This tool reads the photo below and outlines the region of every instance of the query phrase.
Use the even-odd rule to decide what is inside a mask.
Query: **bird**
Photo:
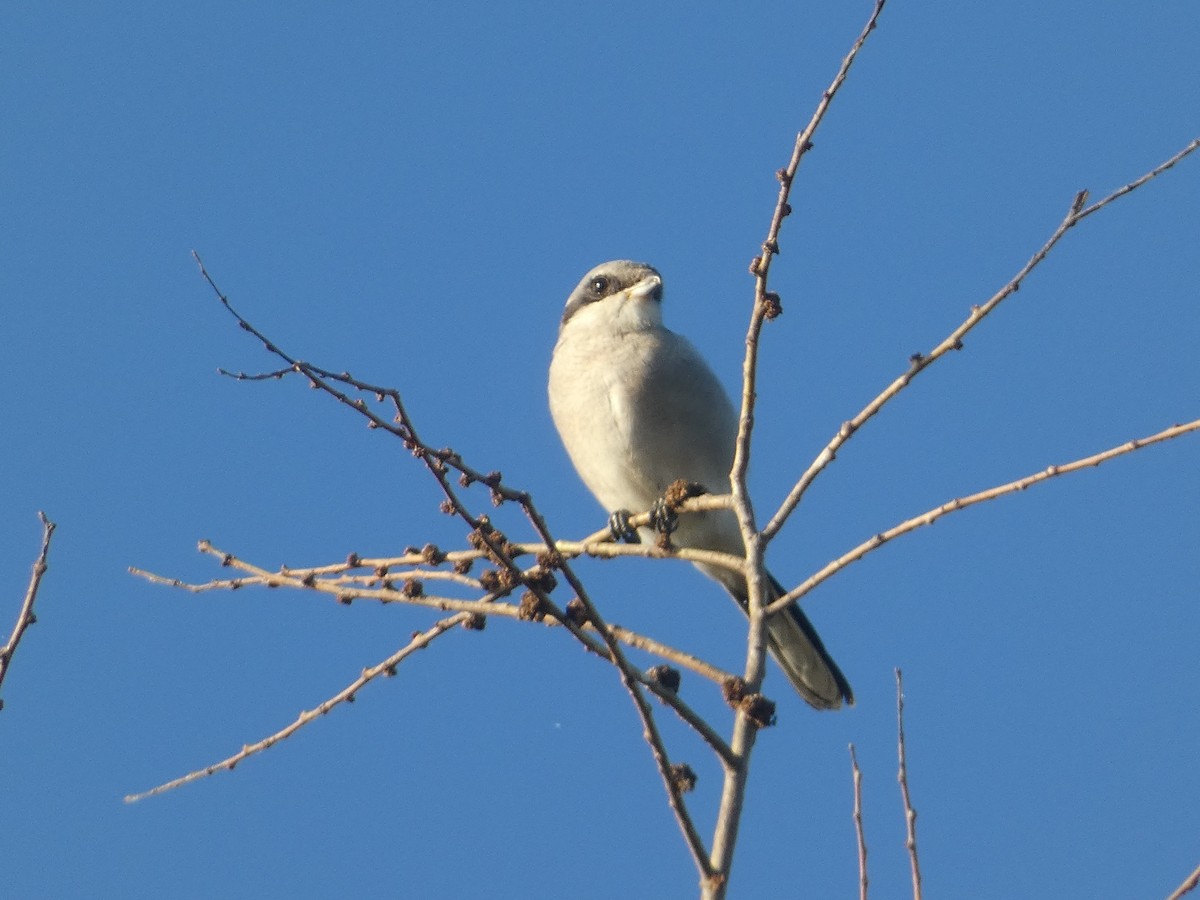
[[[627,526],[628,514],[656,508],[668,486],[681,478],[717,493],[728,493],[739,419],[724,387],[692,343],[663,324],[663,279],[650,264],[616,259],[589,270],[567,298],[549,368],[548,396],[552,418],[570,459],[582,481],[609,514],[614,538],[638,539]],[[767,633],[770,652],[802,698],[816,709],[835,709],[854,702],[852,689],[797,602],[768,618]],[[670,539],[676,546],[745,555],[744,541],[733,510],[713,510],[679,516]],[[744,575],[718,566],[695,562],[696,567],[723,587],[744,611],[748,611],[748,591]],[[769,576],[768,603],[786,593],[780,582]],[[652,529],[642,528],[642,536],[653,537]]]

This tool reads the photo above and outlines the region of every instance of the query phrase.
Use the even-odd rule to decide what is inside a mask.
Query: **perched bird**
[[[556,428],[581,479],[612,517],[614,535],[619,537],[624,516],[653,508],[669,484],[679,479],[700,483],[716,494],[728,492],[737,431],[737,416],[724,388],[691,343],[662,325],[663,282],[657,270],[643,263],[620,260],[601,264],[586,274],[567,300],[549,371],[549,404]],[[832,709],[854,701],[851,688],[796,602],[768,620],[769,649],[800,695],[817,709]],[[672,539],[676,546],[720,551],[744,557],[745,549],[735,514],[730,509],[680,515]],[[748,608],[747,588],[742,574],[698,562],[696,567],[723,586],[744,611]],[[778,581],[770,577],[771,600],[785,593]]]

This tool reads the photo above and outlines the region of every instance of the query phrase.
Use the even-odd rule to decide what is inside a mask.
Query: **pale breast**
[[[620,335],[593,335],[582,329],[560,338],[550,371],[551,412],[577,472],[606,510],[625,509],[638,512],[649,508],[671,482],[680,478],[701,483],[717,494],[727,492],[736,430],[736,415],[722,386],[689,342],[669,330],[659,328]],[[727,533],[731,525],[718,516],[686,517],[677,536],[682,546],[717,546],[727,543],[709,532]]]

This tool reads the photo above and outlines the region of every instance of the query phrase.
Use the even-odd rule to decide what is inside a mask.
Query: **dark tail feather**
[[[838,709],[843,703],[854,705],[852,689],[798,604],[794,602],[767,621],[768,645],[771,653],[802,698],[817,709]],[[697,563],[697,568],[722,584],[744,611],[748,609],[745,582],[741,576],[723,568]],[[770,601],[786,594],[784,587],[768,573],[771,591]]]
[[[769,649],[800,696],[816,709],[837,709],[844,703],[854,705],[853,692],[847,680],[824,646],[811,623],[797,603],[793,603],[767,621]],[[775,578],[769,577],[776,598],[787,592]],[[744,598],[736,598],[743,607],[747,605]]]

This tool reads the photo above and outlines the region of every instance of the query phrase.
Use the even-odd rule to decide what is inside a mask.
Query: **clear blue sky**
[[[454,633],[299,736],[229,773],[131,807],[120,797],[218,759],[290,722],[434,619],[419,609],[350,607],[276,590],[193,596],[134,580],[129,564],[201,581],[223,572],[193,550],[200,537],[266,566],[324,562],[426,542],[461,545],[463,529],[439,514],[433,483],[396,445],[299,383],[233,384],[215,368],[263,370],[273,363],[218,307],[187,254],[195,248],[239,309],[295,355],[402,389],[427,438],[533,492],[561,535],[582,535],[604,521],[561,451],[545,405],[545,372],[563,300],[584,270],[614,256],[647,259],[665,274],[667,322],[694,339],[729,385],[735,383],[753,284],[745,269],[768,225],[778,167],[868,13],[868,3],[309,4],[6,4],[0,15],[0,179],[4,439],[0,444],[0,628],[9,629],[39,540],[38,508],[60,524],[38,612],[5,685],[0,725],[0,879],[11,896],[693,897],[696,882],[630,705],[612,673],[557,633],[495,621],[484,634]],[[910,769],[930,897],[1162,897],[1200,861],[1200,663],[1200,442],[1194,436],[954,517],[881,551],[812,594],[806,606],[859,695],[852,712],[814,714],[769,672],[780,724],[758,743],[733,897],[851,896],[856,874],[847,743],[857,743],[863,768],[873,897],[904,896],[908,878],[895,776],[894,665],[906,670]],[[1200,134],[1200,10],[1195,3],[891,3],[801,171],[773,278],[787,311],[767,329],[753,489],[765,515],[842,421],[1009,278],[1054,228],[1078,188],[1104,193],[1143,172]],[[1079,227],[1003,309],[850,443],[770,553],[771,568],[791,584],[874,532],[951,498],[1200,416],[1200,157]],[[736,668],[743,645],[740,615],[716,588],[683,564],[580,564],[607,616]],[[704,750],[664,718],[673,751],[701,774],[694,805],[707,831],[719,778]],[[691,680],[689,697],[719,717],[715,693]]]

